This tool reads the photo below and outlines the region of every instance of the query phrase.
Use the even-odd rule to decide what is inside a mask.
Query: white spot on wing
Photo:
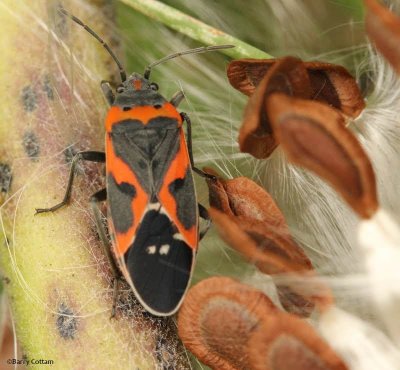
[[[166,244],[165,244],[161,246],[159,251],[160,255],[167,255],[169,253],[170,245]]]
[[[175,240],[179,240],[184,241],[184,236],[183,238],[182,234],[178,233],[175,233],[173,236],[173,237]]]
[[[159,212],[160,214],[164,214],[168,216],[169,218],[169,216],[166,211],[161,205],[159,202],[155,202],[157,203],[150,203],[147,207],[147,211],[149,211],[153,210]]]
[[[158,203],[150,203],[148,206],[148,210],[155,210],[159,211],[159,210],[161,207],[160,203],[156,202]]]
[[[149,254],[155,254],[157,249],[155,245],[151,245],[153,246],[149,246],[146,248],[146,252]]]

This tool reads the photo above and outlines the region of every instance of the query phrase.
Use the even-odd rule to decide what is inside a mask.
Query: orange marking
[[[107,133],[111,132],[113,125],[121,121],[130,119],[141,121],[145,126],[152,118],[163,117],[168,117],[177,120],[177,128],[181,128],[180,133],[180,148],[176,156],[172,162],[164,178],[164,184],[159,193],[159,198],[161,203],[185,240],[185,241],[192,249],[196,250],[198,245],[198,221],[194,226],[189,229],[185,229],[177,215],[177,205],[175,199],[169,192],[168,185],[177,178],[184,178],[187,169],[190,165],[188,152],[184,135],[182,128],[182,120],[180,114],[172,104],[166,102],[161,108],[157,109],[151,106],[143,106],[135,107],[127,111],[123,111],[120,107],[114,106],[109,109],[106,119],[106,129]],[[126,182],[134,186],[136,190],[136,195],[131,204],[131,209],[134,216],[134,222],[127,232],[124,233],[116,232],[113,226],[112,219],[108,220],[110,228],[114,231],[116,241],[115,252],[118,257],[122,257],[126,252],[132,243],[149,201],[148,195],[142,188],[136,176],[128,165],[121,159],[116,156],[113,149],[111,140],[106,133],[106,170],[113,175],[117,183]]]
[[[109,217],[108,221],[114,233],[116,241],[115,250],[117,257],[124,255],[132,243],[138,227],[148,203],[148,195],[142,188],[137,178],[130,168],[125,162],[115,155],[110,138],[106,134],[106,171],[114,176],[116,182],[119,183],[126,182],[134,186],[136,190],[136,194],[131,203],[131,210],[134,217],[134,221],[131,227],[124,233],[116,231],[112,223],[112,219]]]
[[[123,111],[120,107],[114,106],[109,109],[106,119],[106,131],[111,133],[112,126],[120,122],[121,121],[130,119],[133,120],[140,120],[145,126],[152,118],[163,117],[167,117],[178,120],[177,128],[182,126],[182,121],[181,117],[179,113],[173,105],[167,102],[161,108],[157,109],[152,106],[141,106],[135,107],[127,111]]]
[[[135,80],[133,81],[133,85],[135,89],[136,90],[141,90],[142,86],[142,81],[140,80]]]
[[[171,182],[178,178],[184,178],[188,167],[190,166],[189,161],[189,156],[182,128],[180,131],[180,148],[176,156],[172,162],[164,178],[163,185],[158,195],[159,195],[160,202],[164,207],[175,225],[177,226],[178,230],[184,238],[186,243],[193,249],[196,250],[198,246],[198,221],[194,226],[189,229],[185,229],[185,228],[180,221],[177,215],[177,206],[175,198],[171,194],[168,187]]]

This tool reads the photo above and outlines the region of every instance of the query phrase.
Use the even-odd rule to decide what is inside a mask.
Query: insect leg
[[[102,81],[101,82],[101,88],[106,99],[110,106],[111,105],[114,103],[115,97],[115,96],[109,82],[104,80]]]
[[[211,226],[211,219],[207,210],[204,206],[199,203],[198,204],[199,214],[200,218],[204,219],[207,222],[204,228],[200,233],[199,239],[201,240],[206,234],[210,228]]]
[[[191,126],[191,122],[189,116],[185,113],[184,112],[180,113],[181,116],[183,121],[186,121],[187,125],[187,142],[189,157],[192,168],[192,170],[201,176],[212,180],[216,180],[216,177],[203,171],[196,167],[195,167],[193,158],[192,147],[192,141]]]
[[[53,212],[57,210],[65,205],[69,202],[71,195],[72,187],[76,169],[77,164],[79,160],[83,160],[95,162],[99,162],[104,163],[105,161],[105,153],[96,151],[84,151],[76,154],[73,159],[71,165],[70,169],[69,178],[66,191],[63,200],[59,203],[52,207],[48,208],[37,208],[35,214],[43,213],[48,212]]]
[[[185,96],[182,90],[180,90],[174,94],[170,100],[170,103],[176,107],[178,107],[178,106],[185,97]]]
[[[103,251],[109,261],[113,276],[113,300],[111,318],[115,317],[116,310],[116,306],[118,290],[118,285],[121,275],[113,255],[111,251],[111,246],[106,233],[105,228],[103,223],[102,214],[99,207],[99,202],[105,201],[107,198],[107,192],[105,188],[91,195],[90,201],[91,207],[93,212],[98,233],[101,240],[102,244]]]

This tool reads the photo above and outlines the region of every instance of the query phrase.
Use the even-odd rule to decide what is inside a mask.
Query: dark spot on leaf
[[[34,111],[37,107],[37,97],[35,92],[32,87],[29,85],[24,87],[21,94],[21,98],[23,106],[25,111],[30,112]]]
[[[46,75],[43,80],[43,86],[42,88],[43,90],[46,94],[48,99],[50,100],[54,100],[54,93],[53,89],[49,75]]]
[[[0,163],[0,191],[7,193],[11,185],[12,178],[12,174],[10,166],[7,164]]]
[[[26,131],[23,137],[23,144],[25,151],[28,156],[34,160],[36,160],[40,152],[40,146],[37,138],[35,134],[31,131]]]
[[[78,319],[74,316],[74,312],[66,304],[62,303],[61,304],[58,309],[58,316],[56,321],[56,325],[59,333],[62,338],[67,339],[74,339],[77,331],[78,323]]]

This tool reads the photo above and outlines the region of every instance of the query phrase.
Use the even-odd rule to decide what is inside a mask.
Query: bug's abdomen
[[[184,241],[180,239],[178,230],[158,204],[158,208],[154,207],[146,213],[140,225],[133,245],[129,248],[124,257],[126,267],[134,291],[141,302],[149,312],[158,315],[169,315],[175,312],[180,303],[189,284],[194,260],[195,253]]]

